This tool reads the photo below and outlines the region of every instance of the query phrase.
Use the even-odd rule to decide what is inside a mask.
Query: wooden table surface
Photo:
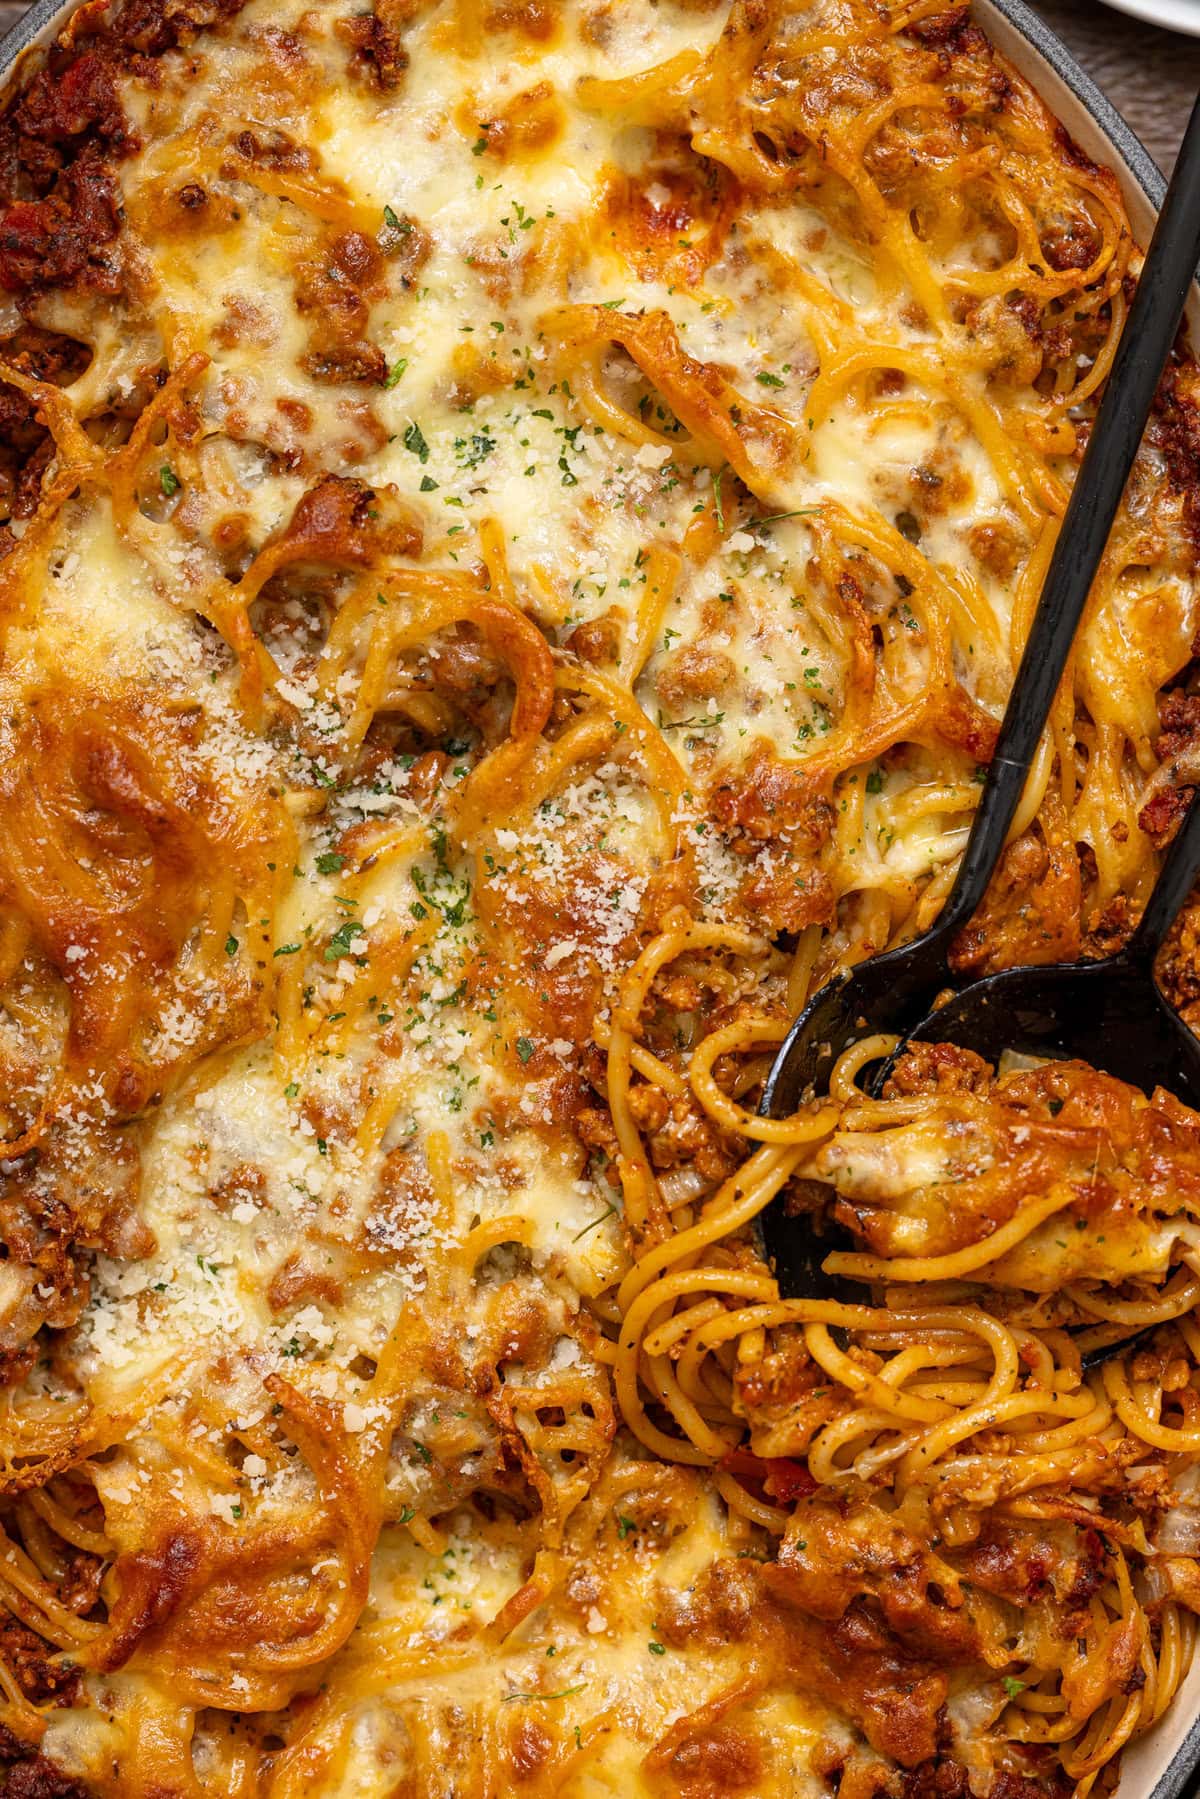
[[[1200,85],[1200,41],[1150,27],[1108,10],[1101,0],[1033,0],[1035,6],[1047,19],[1128,119],[1164,170],[1173,162],[1192,100]],[[25,6],[0,0],[0,32],[20,18]]]

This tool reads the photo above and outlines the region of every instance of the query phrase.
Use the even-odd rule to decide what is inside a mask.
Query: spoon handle
[[[1153,961],[1200,873],[1200,788],[1194,792],[1187,814],[1170,847],[1156,883],[1137,927],[1124,952],[1126,959],[1147,964]]]
[[[1200,256],[1200,97],[1194,107],[1078,477],[1074,485],[958,874],[936,928],[943,938],[960,928],[977,909],[1003,850],[1125,488],[1167,358],[1174,343]]]

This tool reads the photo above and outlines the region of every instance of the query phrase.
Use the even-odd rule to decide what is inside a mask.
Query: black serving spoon
[[[1134,934],[1119,954],[1105,959],[1065,964],[1015,967],[970,983],[942,999],[899,1043],[873,1076],[872,1089],[878,1092],[907,1046],[914,1041],[952,1043],[975,1051],[997,1066],[1006,1052],[1051,1059],[1080,1058],[1148,1093],[1160,1085],[1194,1107],[1200,1107],[1200,1040],[1166,1000],[1154,980],[1154,961],[1200,873],[1200,790],[1192,800]],[[852,1247],[848,1233],[817,1235],[809,1219],[780,1217],[776,1205],[767,1242],[781,1285],[788,1296],[820,1294],[861,1302],[861,1290],[846,1280],[825,1274],[820,1264],[833,1247]],[[1144,1329],[1087,1351],[1080,1359],[1087,1371],[1149,1334]],[[781,1269],[780,1245],[792,1259]]]
[[[1142,1086],[1160,1080],[1192,1104],[1200,1104],[1200,1047],[1159,995],[1150,976],[1154,952],[1188,890],[1200,828],[1195,807],[1174,847],[1138,933],[1120,957],[1101,963],[1012,971],[966,988],[934,1019],[935,1000],[963,984],[948,963],[951,944],[979,906],[1003,850],[1109,535],[1200,260],[1200,98],[1195,104],[1050,565],[954,886],[934,926],[919,938],[858,965],[821,988],[792,1026],[765,1084],[760,1110],[765,1117],[787,1117],[810,1093],[822,1091],[836,1058],[855,1041],[877,1032],[945,1036],[989,1055],[999,1043],[1014,1049],[1023,1028],[1026,1044],[1039,1043],[1044,1054],[1053,1040]],[[777,1200],[762,1219],[766,1248],[785,1296],[862,1297],[858,1289],[823,1272],[822,1262],[835,1243],[817,1233],[808,1215],[790,1216]],[[1022,1028],[1014,1012],[1021,997],[1030,1023]],[[1083,1021],[1098,1012],[1093,1029]]]
[[[1006,1051],[1042,1057],[1082,1059],[1148,1093],[1160,1085],[1193,1107],[1200,1107],[1200,1040],[1162,995],[1153,977],[1155,958],[1200,872],[1200,797],[1194,796],[1133,937],[1117,955],[1103,960],[1010,969],[968,984],[935,1008],[903,1039],[875,1076],[874,1086],[881,1088],[898,1057],[912,1041],[945,1042],[971,1048],[996,1065]],[[1148,1335],[1149,1328],[1090,1349],[1080,1358],[1087,1371]]]
[[[1153,977],[1155,958],[1200,872],[1200,799],[1194,796],[1133,936],[1118,954],[1103,960],[1009,969],[970,983],[937,1006],[903,1038],[876,1078],[880,1086],[909,1041],[948,1042],[971,1048],[994,1063],[1007,1051],[1043,1057],[1083,1059],[1148,1093],[1160,1085],[1200,1109],[1200,1040],[1162,995]]]

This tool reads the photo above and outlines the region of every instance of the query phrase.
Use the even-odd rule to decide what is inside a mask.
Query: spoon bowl
[[[784,1118],[825,1089],[837,1057],[865,1035],[878,1032],[901,1033],[950,977],[946,955],[952,932],[939,926],[924,937],[864,961],[826,984],[796,1020],[778,1053],[764,1087],[759,1110],[768,1117]],[[834,1225],[822,1231],[812,1216],[792,1217],[778,1201],[761,1218],[761,1233],[764,1247],[784,1295],[835,1299],[846,1304],[861,1301],[861,1291],[842,1277],[826,1274],[822,1265],[830,1251],[855,1247],[847,1233]]]
[[[1109,960],[1011,969],[972,983],[932,1010],[901,1042],[877,1079],[880,1086],[910,1041],[944,1042],[975,1050],[995,1066],[1005,1051],[1055,1059],[1080,1059],[1149,1094],[1160,1085],[1191,1107],[1200,1108],[1200,1041],[1163,997],[1143,960],[1123,954]]]
[[[870,1031],[903,1032],[892,1054],[877,1064],[866,1086],[878,1096],[903,1051],[914,1041],[951,1043],[980,1054],[996,1068],[1006,1053],[1085,1061],[1149,1094],[1160,1086],[1200,1110],[1200,1040],[1162,996],[1140,939],[1119,955],[1108,960],[1012,968],[947,993],[911,1031],[900,1023],[933,958],[926,939],[919,959],[905,949],[872,959],[824,988],[794,1027],[777,1060],[764,1094],[763,1109],[784,1117],[824,1088],[831,1066],[841,1052]],[[793,1218],[778,1204],[763,1218],[763,1241],[784,1293],[859,1302],[862,1290],[844,1278],[827,1274],[822,1264],[832,1250],[857,1247],[839,1226],[820,1230],[809,1215]],[[1200,853],[1200,841],[1183,845],[1171,863]],[[1200,840],[1199,805],[1190,816],[1188,838]]]

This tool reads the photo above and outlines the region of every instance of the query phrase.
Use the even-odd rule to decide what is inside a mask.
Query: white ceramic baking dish
[[[973,13],[995,43],[1040,92],[1081,147],[1097,161],[1112,168],[1121,182],[1132,222],[1141,243],[1147,241],[1166,186],[1163,175],[1130,127],[1043,20],[1022,0],[973,0]],[[1125,1756],[1117,1799],[1200,1799],[1200,1656],[1166,1718]],[[35,59],[72,11],[77,0],[38,0],[0,43],[0,83],[26,58]],[[1191,310],[1193,335],[1200,344],[1200,293],[1196,291]]]

